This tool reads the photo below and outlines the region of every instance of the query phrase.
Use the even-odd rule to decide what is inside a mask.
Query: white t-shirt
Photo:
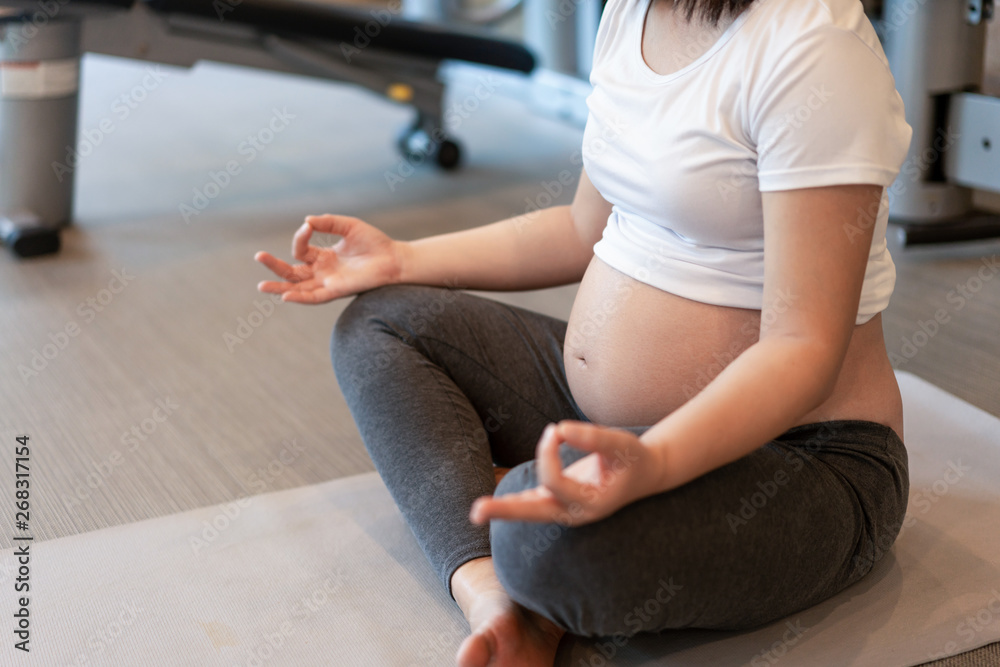
[[[723,306],[762,309],[764,268],[761,192],[854,183],[892,185],[905,157],[912,133],[884,53],[859,0],[756,0],[701,57],[675,73],[661,76],[650,69],[641,56],[641,36],[649,0],[608,0],[597,36],[582,154],[587,175],[613,209],[594,254],[610,266],[645,283],[689,299]],[[884,241],[888,212],[887,192],[883,190],[856,320],[862,324],[887,306],[895,281],[895,268]],[[870,212],[859,215],[858,228],[870,222]],[[847,226],[844,233],[853,239],[858,230]]]

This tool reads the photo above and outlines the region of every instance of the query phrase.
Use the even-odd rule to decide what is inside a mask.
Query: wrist
[[[650,495],[666,492],[678,486],[677,470],[673,466],[674,461],[671,461],[669,444],[660,438],[653,440],[647,439],[644,434],[639,438],[642,445],[649,451],[650,459],[649,469],[651,474],[650,485],[653,489]]]
[[[414,249],[412,243],[406,241],[392,240],[392,253],[395,258],[395,269],[389,277],[389,284],[393,284],[412,283],[417,282],[413,279],[414,273],[413,267],[414,263]]]

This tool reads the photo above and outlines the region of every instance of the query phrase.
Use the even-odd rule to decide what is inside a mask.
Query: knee
[[[571,528],[558,523],[559,518],[555,517],[552,523],[505,521],[492,521],[490,534],[493,562],[498,578],[506,591],[516,602],[552,620],[574,634],[591,635],[599,624],[599,612],[591,607],[588,592],[589,564],[580,541],[583,536],[579,528]],[[497,488],[497,496],[536,487],[533,462],[516,466],[506,475]]]
[[[359,294],[347,305],[338,318],[331,337],[331,355],[335,369],[378,355],[379,351],[386,346],[383,334],[404,335],[414,312],[419,312],[419,304],[434,288],[411,285],[386,285]]]
[[[551,523],[495,521],[491,524],[491,547],[496,575],[511,598],[523,606],[550,619],[572,634],[591,637],[631,636],[641,631],[652,631],[693,625],[698,611],[691,598],[691,591],[676,583],[688,578],[671,572],[687,572],[677,550],[659,549],[645,540],[633,541],[649,526],[647,510],[633,506],[608,519],[580,526],[567,527],[561,524],[567,517],[555,516]],[[497,487],[497,496],[537,487],[534,461],[512,468]],[[638,546],[661,551],[654,568],[648,566],[650,559],[641,556]],[[636,554],[636,561],[626,559],[630,550]],[[694,561],[696,551],[686,548]]]
[[[335,323],[330,343],[331,362],[342,390],[358,385],[379,366],[387,366],[391,361],[392,345],[383,334],[391,329],[390,321],[386,319],[390,314],[392,304],[401,298],[397,286],[385,286],[361,293],[346,306]]]

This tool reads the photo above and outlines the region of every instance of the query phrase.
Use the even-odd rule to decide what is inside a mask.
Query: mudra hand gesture
[[[307,216],[293,237],[292,255],[303,264],[293,266],[264,251],[256,253],[255,259],[269,268],[284,281],[262,281],[258,286],[259,291],[281,295],[284,301],[311,304],[323,303],[393,282],[398,278],[401,266],[402,245],[374,227],[357,218],[335,215]],[[309,241],[314,231],[342,236],[340,240],[330,248],[309,245]]]
[[[475,524],[497,519],[558,523],[564,525],[583,525],[606,517],[636,500],[656,492],[656,475],[662,468],[655,450],[648,448],[631,432],[583,422],[566,420],[547,426],[537,446],[536,455],[537,487],[517,493],[498,496],[483,496],[476,500],[469,517]],[[591,453],[563,469],[558,448],[561,442]]]

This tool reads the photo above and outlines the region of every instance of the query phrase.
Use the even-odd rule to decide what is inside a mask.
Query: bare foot
[[[465,564],[456,571],[452,579],[452,590],[470,625],[471,634],[460,646],[456,658],[458,667],[552,667],[559,642],[565,631],[547,619],[515,603],[506,593],[496,578],[491,558],[479,558]]]

